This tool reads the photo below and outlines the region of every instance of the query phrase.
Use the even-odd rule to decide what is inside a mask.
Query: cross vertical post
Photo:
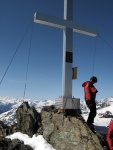
[[[72,70],[73,54],[73,29],[66,27],[67,28],[63,30],[63,59],[62,80],[63,84],[62,82],[62,97],[65,98],[72,98]],[[72,22],[73,18],[73,0],[69,1],[71,0],[64,0],[64,19],[67,20],[71,20]]]

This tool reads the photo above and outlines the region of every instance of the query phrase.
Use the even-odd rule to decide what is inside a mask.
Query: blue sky
[[[113,7],[113,1],[99,0],[74,0],[74,10],[73,21],[83,24],[90,27],[96,28],[98,32],[101,37],[98,36],[97,39],[92,37],[76,33],[73,34],[73,67],[77,66],[78,68],[77,80],[73,80],[73,90],[72,95],[77,98],[84,99],[83,89],[81,85],[84,81],[89,80],[93,73],[98,79],[98,83],[94,85],[98,88],[97,100],[108,97],[113,96],[113,48],[112,50],[113,44]],[[63,0],[0,0],[0,63],[0,78],[1,80],[11,59],[21,40],[24,33],[28,28],[28,31],[24,39],[19,48],[17,53],[0,86],[0,96],[13,96],[18,98],[22,98],[24,93],[25,80],[29,47],[30,47],[30,39],[32,28],[33,16],[36,11],[48,14],[56,17],[63,18]],[[40,100],[49,99],[53,100],[57,98],[62,95],[62,66],[63,44],[63,30],[39,24],[33,23],[33,29],[29,67],[27,83],[26,92],[25,98],[31,98]],[[104,42],[107,41],[111,46],[108,45]],[[94,64],[94,70],[93,67],[93,62]]]

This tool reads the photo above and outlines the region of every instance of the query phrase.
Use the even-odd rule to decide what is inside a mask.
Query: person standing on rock
[[[88,126],[92,126],[94,121],[94,119],[96,115],[96,103],[95,100],[97,91],[98,92],[94,85],[96,83],[97,83],[98,80],[97,79],[95,76],[92,76],[90,79],[90,81],[87,81],[82,84],[82,87],[84,87],[84,95],[86,103],[86,104],[88,107],[90,111],[87,121]]]

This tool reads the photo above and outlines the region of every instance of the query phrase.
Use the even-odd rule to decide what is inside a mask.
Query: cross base
[[[80,99],[78,98],[68,98],[60,97],[55,100],[55,104],[57,108],[68,109],[75,109],[79,111],[80,111]]]

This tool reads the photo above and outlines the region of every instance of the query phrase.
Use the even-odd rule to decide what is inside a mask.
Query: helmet
[[[96,83],[97,83],[98,80],[97,77],[93,76],[89,79],[93,82]]]

